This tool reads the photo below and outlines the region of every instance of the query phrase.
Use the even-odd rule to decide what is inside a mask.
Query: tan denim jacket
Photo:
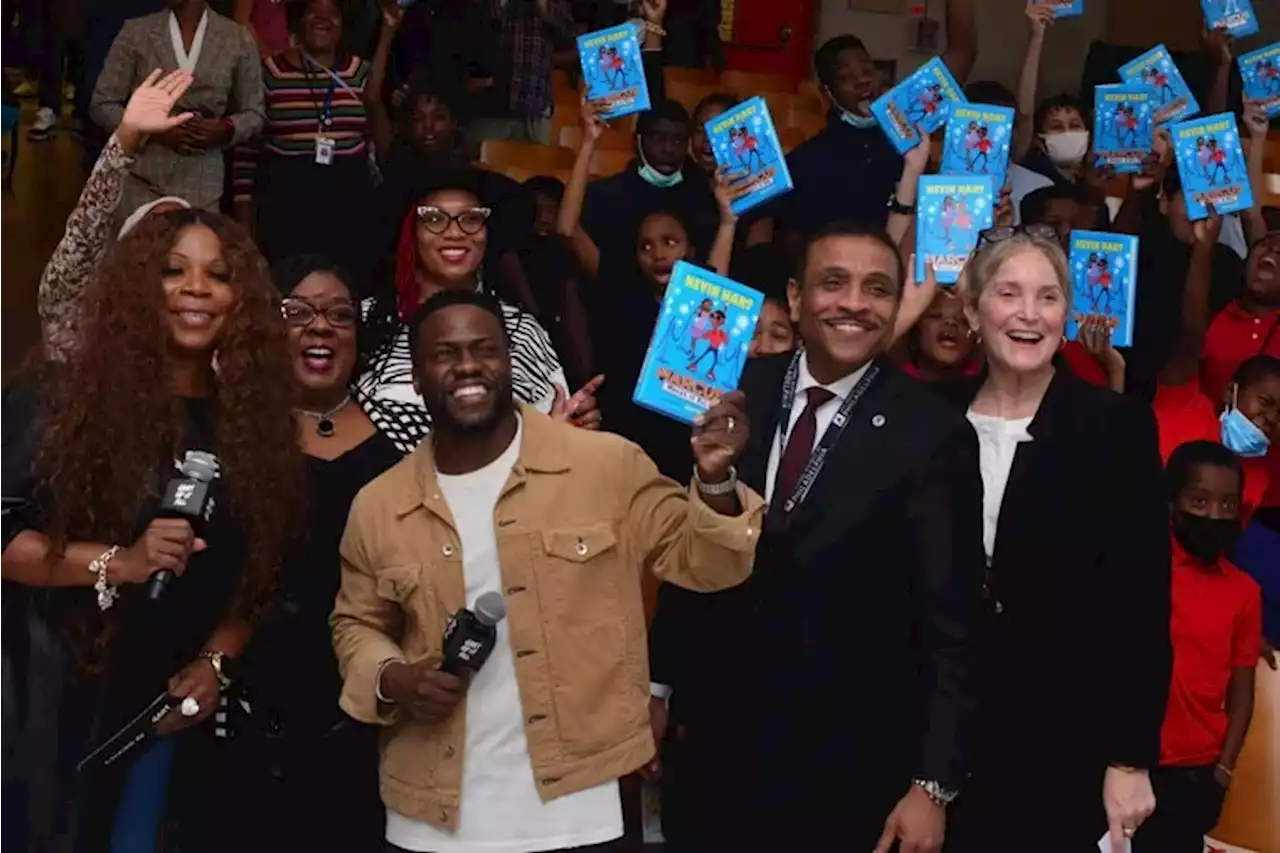
[[[707,507],[696,494],[663,477],[641,449],[617,436],[556,423],[530,407],[522,407],[523,437],[517,462],[495,508],[495,532],[532,770],[544,800],[578,791],[624,775],[650,760],[655,751],[648,716],[649,685],[646,628],[639,573],[649,569],[662,579],[696,590],[713,591],[741,583],[749,574],[764,512],[763,499],[744,486],[738,486],[742,515],[726,518]],[[381,759],[381,794],[387,806],[408,817],[451,829],[457,829],[465,738],[465,702],[445,724],[425,725],[376,702],[375,681],[381,663],[394,658],[417,661],[442,655],[442,635],[449,615],[466,605],[460,541],[448,506],[437,486],[430,438],[413,454],[365,487],[355,499],[341,548],[342,582],[331,621],[337,657],[345,681],[340,706],[357,720],[386,725]]]

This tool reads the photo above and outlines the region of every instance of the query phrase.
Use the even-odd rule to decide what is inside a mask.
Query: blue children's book
[[[917,125],[921,126],[925,134],[931,134],[946,122],[953,104],[967,102],[964,94],[941,59],[934,57],[872,103],[871,112],[886,135],[899,153],[905,153],[918,145],[920,141]]]
[[[1043,6],[1048,6],[1053,8],[1055,18],[1060,18],[1074,16],[1081,16],[1084,12],[1084,0],[1036,0],[1036,5]]]
[[[1265,47],[1239,56],[1237,60],[1242,78],[1244,97],[1261,102],[1268,118],[1280,117],[1280,41]]]
[[[1151,152],[1154,138],[1153,110],[1155,93],[1147,85],[1127,83],[1100,85],[1095,88],[1094,149],[1099,165],[1110,165],[1119,173],[1137,173],[1141,171],[1143,159]]]
[[[1008,166],[1015,113],[1015,109],[981,104],[953,104],[947,125],[940,168],[940,174],[954,176],[989,175],[996,189],[1004,187]]]
[[[1249,0],[1200,0],[1207,28],[1212,30],[1222,26],[1234,39],[1255,34],[1260,31],[1256,15]]]
[[[1161,44],[1119,68],[1120,74],[1124,82],[1146,85],[1154,92],[1153,108],[1154,112],[1154,125],[1158,127],[1174,121],[1184,120],[1197,114],[1200,109],[1199,105],[1165,46]]]
[[[790,191],[793,187],[786,160],[766,103],[761,97],[755,97],[706,122],[705,130],[718,165],[728,171],[733,192],[732,209],[736,216],[763,202]]]
[[[990,176],[957,177],[936,175],[920,177],[917,190],[917,237],[915,275],[917,282],[924,282],[927,265],[932,265],[938,284],[955,284],[969,256],[976,247],[980,233],[992,225],[996,190]]]
[[[651,342],[633,394],[634,403],[689,424],[737,386],[764,298],[762,293],[688,262],[680,261],[675,264]]]
[[[1072,296],[1072,310],[1065,330],[1068,340],[1078,340],[1080,321],[1089,314],[1105,314],[1112,329],[1112,345],[1118,347],[1132,346],[1137,275],[1138,237],[1107,232],[1076,230],[1071,233],[1070,256],[1074,292]]]
[[[1233,113],[1224,113],[1177,123],[1171,126],[1178,168],[1182,183],[1188,216],[1192,221],[1208,218],[1207,205],[1212,203],[1219,215],[1247,210],[1253,207],[1254,199],[1248,176],[1248,170],[1238,133],[1236,119]]]
[[[628,22],[616,26],[577,37],[577,46],[581,64],[587,101],[603,101],[608,107],[601,117],[611,119],[650,109],[650,99],[644,72],[640,46],[635,27]]]

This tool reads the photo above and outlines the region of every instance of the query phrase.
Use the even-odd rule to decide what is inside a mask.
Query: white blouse
[[[994,550],[1000,511],[1012,464],[1019,444],[1033,440],[1028,430],[1032,417],[1009,420],[977,413],[969,409],[967,417],[978,437],[980,453],[980,470],[983,483],[983,538],[988,564],[990,564]]]

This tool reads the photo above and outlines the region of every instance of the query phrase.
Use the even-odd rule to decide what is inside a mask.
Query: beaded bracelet
[[[107,581],[107,573],[110,562],[121,548],[117,545],[110,548],[90,563],[87,570],[96,575],[94,586],[97,596],[97,603],[101,611],[105,611],[111,608],[118,597],[119,592],[117,586]]]

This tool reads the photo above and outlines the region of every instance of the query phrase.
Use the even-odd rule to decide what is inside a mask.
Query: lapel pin
[[[886,422],[886,418],[881,414],[876,414],[871,419],[872,426],[878,428],[883,426]]]

